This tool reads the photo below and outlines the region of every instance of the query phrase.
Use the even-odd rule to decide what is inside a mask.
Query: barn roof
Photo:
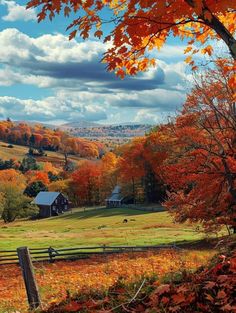
[[[38,205],[51,205],[53,203],[60,193],[61,192],[39,192],[35,199],[34,198],[34,203]]]
[[[113,191],[110,197],[105,200],[108,201],[122,201],[120,200],[124,199],[124,197],[121,193],[121,188],[120,186],[116,186]]]

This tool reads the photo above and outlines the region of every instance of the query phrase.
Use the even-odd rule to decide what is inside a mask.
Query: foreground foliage
[[[41,21],[48,17],[52,20],[56,14],[64,13],[66,17],[75,17],[68,28],[73,30],[70,34],[70,39],[74,38],[78,32],[83,39],[88,38],[91,33],[96,37],[100,38],[104,36],[104,42],[110,41],[112,45],[108,45],[104,59],[107,64],[108,71],[116,70],[117,75],[123,78],[126,74],[133,75],[137,74],[137,72],[146,70],[149,66],[155,63],[153,57],[147,54],[152,50],[162,48],[170,35],[189,40],[185,53],[189,52],[193,55],[200,50],[202,53],[211,55],[213,50],[211,43],[207,44],[207,40],[212,39],[223,40],[227,46],[232,57],[236,58],[235,40],[233,36],[235,29],[235,2],[226,0],[222,1],[202,0],[180,0],[172,1],[134,0],[130,1],[122,0],[107,0],[103,1],[99,0],[95,1],[91,0],[86,1],[76,0],[30,0],[27,7],[35,7],[39,8],[38,20]],[[190,65],[194,65],[190,55],[186,60]],[[106,25],[110,23],[111,32],[107,34]],[[200,44],[202,49],[196,49],[196,44]]]
[[[126,294],[126,290],[121,288],[118,290],[115,286],[125,283],[131,283],[136,280],[145,277],[158,277],[159,280],[168,273],[172,273],[185,269],[194,269],[203,264],[213,255],[213,251],[173,251],[162,251],[109,256],[93,257],[88,259],[71,262],[57,262],[53,264],[34,263],[36,270],[36,277],[39,287],[44,307],[65,301],[69,312],[69,308],[74,306],[73,300],[69,301],[70,295],[79,292],[86,299],[86,305],[89,307],[88,299],[90,299],[90,306],[94,301],[91,296],[95,293],[99,293],[100,295],[111,294],[112,288],[122,302]],[[15,266],[2,266],[0,272],[0,289],[1,297],[0,312],[10,312],[18,310],[22,313],[27,310],[26,296],[22,276],[19,267]],[[66,312],[64,304],[60,307]],[[92,306],[90,312],[94,312]],[[100,303],[103,305],[104,298]],[[79,306],[76,304],[77,312]]]
[[[107,293],[102,295],[101,293],[96,294],[92,293],[88,295],[80,294],[71,298],[69,294],[66,301],[58,305],[54,305],[46,311],[47,313],[86,312],[86,313],[93,312],[130,312],[161,313],[174,312],[179,313],[184,312],[189,313],[202,312],[236,312],[236,306],[235,294],[236,286],[236,254],[234,250],[227,258],[225,255],[220,255],[209,268],[202,268],[195,273],[188,273],[183,269],[180,275],[171,275],[168,283],[162,284],[154,279],[143,280],[140,286],[140,282],[133,284],[126,284],[121,281],[116,282],[108,291]]]

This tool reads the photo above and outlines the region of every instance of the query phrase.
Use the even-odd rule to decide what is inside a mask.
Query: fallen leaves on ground
[[[60,261],[52,264],[44,263],[34,263],[36,275],[44,308],[56,303],[58,303],[68,298],[68,294],[96,292],[96,291],[105,292],[122,279],[125,283],[129,283],[145,276],[150,277],[157,276],[158,279],[169,273],[173,273],[185,269],[195,269],[199,266],[206,263],[208,259],[212,256],[214,252],[206,252],[188,251],[182,250],[178,251],[174,250],[167,250],[165,251],[152,251],[140,253],[98,256],[94,256],[88,259],[73,261]],[[27,311],[27,303],[25,290],[21,272],[19,267],[15,265],[8,265],[0,267],[0,292],[1,296],[0,311],[7,312],[20,311],[21,313]],[[79,311],[80,304],[72,302],[68,304],[67,311],[74,307],[75,311]],[[123,293],[118,291],[120,298],[125,297],[126,291],[124,288]]]

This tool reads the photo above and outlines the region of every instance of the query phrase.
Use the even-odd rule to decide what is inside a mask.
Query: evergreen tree
[[[40,181],[36,181],[32,183],[28,186],[26,188],[24,192],[24,194],[30,197],[36,197],[39,192],[42,191],[48,191],[48,188]]]

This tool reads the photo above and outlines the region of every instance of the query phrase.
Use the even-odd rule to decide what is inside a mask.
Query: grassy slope
[[[174,224],[170,216],[167,212],[158,212],[152,213],[128,209],[104,209],[94,209],[84,212],[78,209],[71,213],[67,213],[61,216],[41,220],[31,221],[19,221],[9,224],[0,223],[0,250],[14,248],[24,245],[31,247],[46,247],[51,246],[55,247],[74,246],[80,246],[108,244],[112,244],[117,245],[121,244],[128,245],[155,244],[171,243],[186,240],[194,240],[202,238],[202,235],[195,231],[195,227],[187,224],[184,225]],[[123,223],[124,218],[128,219],[128,223]]]
[[[17,145],[13,144],[14,148],[8,148],[7,146],[8,144],[4,142],[0,141],[0,159],[7,160],[13,158],[17,160],[21,160],[25,157],[28,152],[29,147]],[[47,156],[45,157],[36,157],[37,161],[40,162],[51,162],[55,164],[63,166],[64,162],[64,156],[60,153],[56,152],[46,151]],[[74,161],[78,161],[82,159],[81,158],[74,156],[70,156],[69,158]]]

